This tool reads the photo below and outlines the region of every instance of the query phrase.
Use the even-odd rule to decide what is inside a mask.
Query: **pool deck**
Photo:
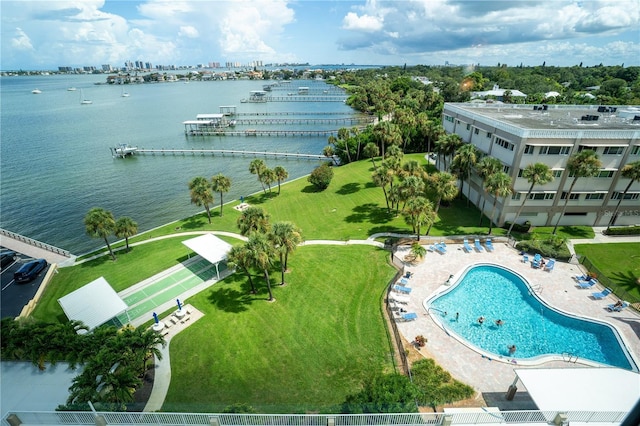
[[[528,280],[532,287],[538,289],[538,296],[551,306],[565,312],[608,322],[617,329],[636,362],[640,364],[640,315],[628,307],[621,312],[608,312],[606,306],[619,300],[610,295],[601,300],[594,300],[590,294],[604,290],[599,284],[590,289],[580,289],[572,277],[583,274],[580,265],[557,262],[553,271],[549,272],[532,268],[530,263],[524,263],[518,251],[504,243],[494,243],[495,251],[465,252],[462,244],[448,244],[446,254],[428,252],[424,260],[416,264],[405,263],[407,271],[414,272],[408,286],[412,288],[405,310],[418,313],[418,319],[408,322],[398,322],[398,330],[410,343],[418,335],[423,335],[429,340],[421,352],[426,356],[432,357],[455,378],[474,387],[478,392],[503,396],[516,377],[514,368],[566,368],[585,367],[584,364],[560,361],[551,361],[531,367],[488,359],[447,334],[437,325],[427,312],[423,304],[426,299],[448,288],[444,284],[452,273],[455,281],[468,266],[478,263],[493,263],[512,269]],[[410,246],[398,248],[396,258],[401,259],[409,252]],[[519,384],[519,392],[523,386]],[[487,321],[495,320],[489,317]]]

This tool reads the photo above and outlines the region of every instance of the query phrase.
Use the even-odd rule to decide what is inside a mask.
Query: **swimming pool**
[[[547,358],[573,360],[577,358],[630,370],[637,371],[637,367],[628,354],[616,330],[609,325],[565,314],[546,305],[538,298],[524,279],[510,270],[497,265],[483,264],[470,267],[450,289],[425,303],[429,312],[445,329],[481,351],[492,353],[496,358],[503,357],[510,359],[543,361]],[[517,349],[512,356],[509,352],[510,345],[515,345]],[[480,316],[486,319],[481,325],[478,321]],[[499,319],[503,321],[502,326],[494,323]]]

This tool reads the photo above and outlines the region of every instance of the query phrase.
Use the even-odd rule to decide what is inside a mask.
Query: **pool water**
[[[507,269],[492,265],[479,265],[470,268],[458,283],[444,294],[433,299],[428,305],[429,310],[438,317],[446,328],[481,349],[494,355],[524,359],[548,355],[561,356],[568,355],[634,371],[635,366],[628,358],[613,328],[603,324],[566,315],[550,308],[533,295],[527,283],[520,277]],[[516,352],[510,356],[508,348],[512,345],[516,346]],[[482,316],[486,319],[481,325],[477,319]],[[500,327],[494,323],[499,318],[503,323]]]

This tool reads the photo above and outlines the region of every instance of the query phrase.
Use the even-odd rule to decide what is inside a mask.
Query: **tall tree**
[[[482,180],[482,187],[485,188],[485,183],[487,178],[503,170],[503,166],[501,162],[497,159],[493,157],[485,156],[477,163],[476,168],[478,174]],[[482,207],[480,205],[480,200],[482,195],[482,191],[478,191],[478,199],[476,204],[480,211],[480,219],[479,226],[481,226],[484,213],[484,207],[486,202],[486,198],[483,200]]]
[[[200,206],[204,206],[206,211],[209,223],[211,223],[210,204],[213,203],[213,193],[209,181],[204,177],[196,177],[191,180],[188,185],[190,190],[191,203]]]
[[[567,169],[569,176],[573,176],[571,184],[565,198],[565,203],[552,232],[555,236],[560,221],[564,215],[575,184],[579,178],[592,177],[597,176],[602,166],[602,164],[596,152],[592,150],[583,150],[572,155],[567,162]],[[562,195],[562,187],[560,192]]]
[[[493,196],[493,205],[491,214],[488,234],[491,235],[493,227],[495,210],[496,210],[497,202],[499,198],[503,198],[509,196],[512,192],[512,180],[510,176],[503,172],[499,172],[488,177],[485,182],[485,190]]]
[[[249,166],[249,170],[251,174],[255,174],[257,176],[258,180],[261,184],[264,192],[266,195],[266,189],[263,182],[262,175],[267,168],[265,162],[261,159],[255,159],[251,161]]]
[[[529,198],[535,185],[543,185],[553,181],[554,177],[552,172],[548,165],[539,162],[527,165],[523,170],[522,176],[530,183],[530,185],[525,197],[512,222],[507,232],[508,237],[511,233],[512,229],[524,208],[525,203]]]
[[[261,207],[251,206],[243,211],[236,221],[242,235],[248,236],[254,233],[265,233],[270,231],[270,225],[269,221],[270,217]]]
[[[131,218],[125,216],[120,218],[116,221],[115,226],[114,234],[119,238],[125,238],[126,247],[127,253],[129,250],[129,244],[128,239],[133,236],[137,234],[138,230],[138,226],[136,222]]]
[[[94,207],[85,215],[84,222],[86,231],[89,236],[93,238],[103,238],[111,256],[114,261],[117,259],[108,241],[108,237],[115,232],[115,219],[112,213],[102,208]]]
[[[466,179],[467,183],[467,207],[469,206],[470,198],[470,192],[471,182],[470,177],[472,168],[476,165],[480,153],[474,145],[468,143],[462,145],[457,151],[454,157],[453,162],[462,172],[460,177],[461,181]]]
[[[433,203],[423,196],[416,196],[408,200],[402,213],[406,223],[412,226],[413,232],[417,234],[417,240],[420,241],[421,226],[428,224],[430,226],[435,220],[436,214],[433,208]]]
[[[268,189],[269,189],[269,193],[271,193],[271,185],[278,179],[274,170],[269,168],[266,168],[263,172],[261,176],[261,178],[264,184],[267,185]]]
[[[220,216],[223,217],[223,204],[224,206],[223,198],[223,194],[228,192],[231,187],[231,179],[223,174],[219,173],[211,178],[211,187],[212,191],[220,193]]]
[[[252,261],[250,257],[250,254],[245,244],[238,246],[233,246],[227,255],[227,259],[230,264],[239,268],[243,270],[248,277],[251,289],[251,293],[256,294],[256,289],[252,277],[250,269],[252,266]]]
[[[430,189],[434,194],[436,198],[435,207],[435,215],[437,216],[442,201],[449,201],[454,199],[459,191],[456,183],[456,179],[450,172],[437,172],[429,176],[428,184]],[[428,235],[432,226],[431,223],[425,235]]]
[[[640,160],[628,164],[624,166],[621,170],[622,177],[630,180],[623,193],[620,194],[616,208],[608,225],[607,229],[615,225],[621,203],[626,196],[629,190],[635,181],[640,180]]]
[[[397,187],[399,199],[406,204],[407,201],[419,195],[424,193],[425,189],[425,185],[424,180],[416,176],[408,176],[399,183]]]
[[[380,167],[375,170],[372,174],[372,179],[374,183],[378,186],[382,188],[384,194],[387,207],[387,210],[390,211],[389,199],[386,187],[393,184],[394,174],[392,170],[386,167]]]
[[[363,152],[364,156],[370,158],[374,167],[374,171],[377,168],[374,157],[379,156],[380,152],[379,148],[378,147],[375,143],[371,142],[369,142],[364,148]]]
[[[268,239],[266,234],[255,232],[250,235],[246,245],[250,257],[254,266],[263,271],[265,282],[267,286],[269,295],[269,301],[274,300],[272,293],[269,275],[269,269],[273,263],[274,253],[274,247]]]
[[[288,176],[288,172],[284,167],[280,166],[276,166],[273,170],[274,170],[278,185],[278,194],[280,194],[281,190],[281,182],[287,179],[289,175]]]
[[[284,222],[277,222],[273,224],[269,237],[280,259],[281,271],[281,285],[285,285],[285,279],[284,275],[287,269],[288,255],[295,250],[298,245],[302,242],[301,230],[291,222],[282,221]]]

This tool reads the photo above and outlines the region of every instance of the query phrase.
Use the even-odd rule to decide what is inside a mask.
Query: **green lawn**
[[[575,245],[576,253],[582,256],[586,256],[593,265],[597,268],[617,287],[626,292],[637,301],[640,301],[640,285],[637,280],[640,279],[640,243],[613,243],[609,244],[583,244]],[[614,292],[619,293],[617,289],[614,288]],[[622,294],[619,294],[620,297],[626,297]]]
[[[273,286],[275,302],[268,303],[265,283],[258,274],[254,277],[261,292],[254,296],[248,293],[249,285],[246,275],[238,273],[192,298],[188,301],[205,313],[204,317],[176,336],[171,343],[172,381],[163,411],[219,412],[224,406],[239,402],[247,403],[261,412],[284,412],[333,411],[348,393],[354,392],[369,374],[393,369],[392,351],[382,316],[381,300],[387,283],[396,271],[387,264],[388,252],[365,246],[306,246],[298,249],[291,257],[286,287]]]

